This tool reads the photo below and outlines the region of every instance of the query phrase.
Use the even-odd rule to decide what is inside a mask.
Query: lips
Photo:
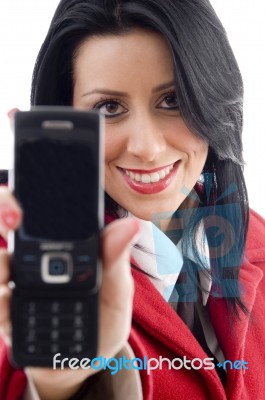
[[[125,170],[125,172],[131,179],[137,181],[135,182],[140,182],[145,184],[158,182],[165,178],[165,177],[169,175],[170,172],[173,168],[174,164],[170,164],[172,165],[163,168],[154,172],[144,173],[134,172],[131,170]]]
[[[164,190],[169,186],[175,175],[177,171],[180,161],[162,167],[151,170],[138,170],[118,168],[126,182],[130,187],[139,193],[146,194],[153,194],[158,193]]]

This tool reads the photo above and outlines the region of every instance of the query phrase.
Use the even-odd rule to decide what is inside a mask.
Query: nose
[[[159,158],[159,157],[166,149],[166,140],[163,131],[156,121],[155,117],[144,115],[142,114],[137,117],[135,117],[128,133],[127,148],[127,152],[145,162],[152,162]]]

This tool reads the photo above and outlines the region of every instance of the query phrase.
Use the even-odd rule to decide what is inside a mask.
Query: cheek
[[[200,174],[203,168],[207,158],[208,150],[208,146],[205,142],[201,142],[196,145],[192,146],[192,148],[188,150],[187,155],[188,153],[187,161],[190,171],[192,174],[196,175]]]
[[[186,128],[183,132],[183,136],[181,142],[180,140],[179,149],[183,152],[184,156],[183,160],[186,170],[190,177],[198,177],[202,170],[206,161],[208,153],[208,144],[203,140],[194,134]]]
[[[168,143],[173,147],[174,147],[182,152],[187,155],[187,159],[193,154],[200,154],[207,153],[208,146],[206,142],[202,139],[193,133],[187,126],[181,116],[174,125],[170,127],[167,131],[167,135]]]
[[[187,149],[187,153],[191,156],[190,157],[199,162],[207,157],[208,149],[208,144],[202,140],[197,138],[194,138],[196,139],[192,142],[191,140],[189,149]]]
[[[119,144],[112,140],[106,140],[105,138],[105,162],[106,166],[110,163],[116,158],[119,151]]]
[[[199,141],[197,148],[195,150],[195,155],[199,162],[203,162],[203,164],[205,163],[208,153],[208,144],[202,140],[200,138]]]
[[[121,135],[115,129],[110,127],[106,127],[105,136],[105,163],[107,164],[111,162],[119,157],[123,154],[125,146],[125,141],[123,135]]]
[[[189,176],[189,180],[191,180],[191,186],[193,186],[200,175],[204,167],[207,158],[208,152],[208,145],[204,142],[201,140],[195,144],[195,142],[193,147],[192,145],[192,150],[188,150],[187,164],[186,164],[188,176]]]
[[[190,131],[186,125],[185,124],[183,120],[182,121],[181,128],[183,128],[178,131],[180,132],[179,143],[180,148],[187,156],[187,161],[190,159],[198,160],[203,159],[207,156],[208,150],[208,144],[202,139]]]

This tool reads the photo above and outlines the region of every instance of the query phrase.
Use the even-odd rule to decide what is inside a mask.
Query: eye
[[[105,99],[101,101],[94,105],[93,109],[97,109],[98,110],[107,118],[111,118],[119,116],[127,112],[128,110],[120,104],[117,100],[113,99]]]
[[[172,92],[165,95],[160,103],[159,102],[158,108],[165,109],[174,110],[179,109],[179,104],[176,93],[174,92]]]

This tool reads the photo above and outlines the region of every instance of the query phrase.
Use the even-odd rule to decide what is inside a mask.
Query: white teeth
[[[174,164],[171,165],[161,170],[150,174],[143,174],[135,173],[131,171],[125,170],[126,175],[130,176],[131,179],[136,181],[148,184],[146,183],[151,183],[159,182],[160,180],[165,178],[172,170],[174,166]]]
[[[165,178],[166,174],[165,170],[161,170],[160,172],[159,170],[159,175],[160,179],[161,179]]]
[[[146,174],[143,174],[141,177],[142,184],[143,183],[150,183],[151,182],[151,178],[150,175]]]
[[[150,173],[151,182],[158,182],[160,179],[159,173],[152,173],[151,175]]]

